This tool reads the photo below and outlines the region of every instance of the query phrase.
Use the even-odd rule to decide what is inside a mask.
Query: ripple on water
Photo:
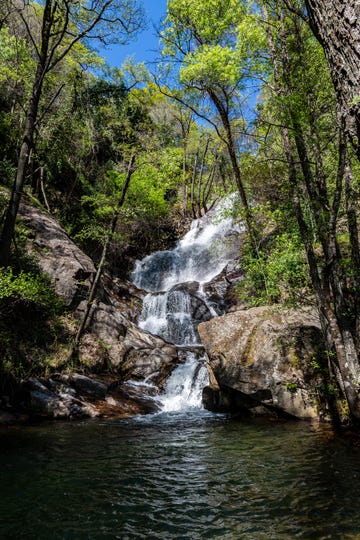
[[[278,424],[259,422],[238,422],[225,417],[198,412],[186,414],[162,414],[122,421],[51,425],[47,427],[9,430],[1,433],[0,538],[59,539],[141,538],[152,539],[202,539],[206,538],[259,540],[266,539],[356,539],[360,533],[360,451],[330,437],[326,430],[314,430],[310,425],[299,423]]]

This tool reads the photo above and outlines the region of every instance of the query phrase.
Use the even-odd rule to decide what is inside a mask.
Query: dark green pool
[[[115,422],[102,421],[2,429],[0,435],[1,482],[0,487],[0,539],[35,539],[206,539],[210,538],[258,540],[267,539],[360,539],[360,450],[347,441],[333,438],[329,429],[316,427],[305,423],[286,423],[244,422],[205,413],[183,414],[165,414]]]

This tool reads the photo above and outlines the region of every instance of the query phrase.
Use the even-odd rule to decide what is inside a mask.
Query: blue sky
[[[116,67],[120,67],[126,58],[135,55],[135,62],[152,62],[158,55],[158,38],[154,26],[158,27],[161,20],[165,15],[167,0],[142,0],[148,22],[148,27],[144,32],[140,33],[136,41],[131,41],[127,46],[115,46],[109,47],[105,50],[103,49],[99,51],[100,55],[105,57],[110,65]]]

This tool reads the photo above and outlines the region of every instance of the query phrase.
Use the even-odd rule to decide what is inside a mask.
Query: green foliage
[[[285,386],[287,390],[291,393],[295,393],[297,391],[298,387],[296,383],[290,382],[285,382]]]
[[[295,305],[305,301],[308,293],[309,281],[303,248],[299,236],[287,232],[274,236],[266,247],[259,250],[256,257],[249,247],[245,246],[242,263],[245,273],[245,279],[238,284],[238,292],[242,300],[247,302],[251,306],[265,305],[277,303],[282,303],[288,305]]]
[[[31,376],[40,376],[48,373],[50,366],[50,358],[55,359],[62,354],[61,350],[67,347],[69,336],[61,320],[61,316],[65,310],[63,302],[55,295],[48,279],[44,276],[28,272],[21,272],[17,274],[10,269],[0,269],[0,391],[6,389],[6,393],[11,393],[11,385],[16,386],[16,381]]]
[[[63,309],[63,304],[54,293],[48,280],[45,276],[22,272],[14,274],[11,268],[6,269],[0,268],[0,310],[5,301],[13,301],[17,300],[28,301],[37,304],[48,311],[55,312]]]

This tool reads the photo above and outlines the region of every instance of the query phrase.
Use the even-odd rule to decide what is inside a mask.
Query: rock
[[[210,320],[213,316],[204,298],[199,290],[199,282],[187,282],[175,286],[169,291],[168,296],[170,303],[172,293],[177,292],[181,292],[189,296],[190,300],[190,311],[189,313],[193,321],[195,328],[201,322],[205,321]]]
[[[56,418],[65,418],[70,417],[70,410],[65,404],[61,398],[52,393],[46,392],[42,392],[34,390],[31,390],[29,394],[29,405],[32,411],[36,413]]]
[[[65,302],[67,306],[73,309],[87,296],[91,278],[95,272],[94,264],[71,240],[56,220],[38,209],[21,203],[20,207],[19,216],[31,232],[32,241],[28,243],[29,252],[35,257],[42,272],[46,274],[51,278],[56,292]]]
[[[15,417],[12,413],[5,411],[0,410],[0,425],[3,424],[10,424],[14,422],[15,418]]]
[[[311,309],[281,311],[265,307],[260,307],[228,314],[199,325],[199,334],[209,358],[209,363],[219,386],[218,390],[213,387],[205,391],[205,403],[210,408],[224,410],[254,410],[257,415],[261,407],[269,411],[300,418],[319,418],[320,405],[317,399],[316,387],[322,382],[320,371],[313,368],[314,360],[320,362],[321,353],[324,349],[319,319]]]
[[[87,334],[84,334],[80,351],[80,359],[87,365],[92,365],[96,372],[107,367],[118,368],[123,361],[124,351],[124,347],[123,343],[127,332],[127,326],[131,324],[125,318],[117,307],[97,300],[94,305],[88,321]],[[87,304],[84,302],[79,305],[78,312],[80,317]]]
[[[144,293],[131,284],[104,274],[97,293],[86,331],[82,339],[79,357],[81,364],[96,373],[108,368],[124,370],[129,378],[143,379],[158,372],[154,380],[161,381],[172,368],[175,356],[175,349],[159,338],[149,338],[149,334],[143,333],[132,325],[131,321],[136,319],[141,309]],[[19,215],[31,232],[31,237],[28,243],[28,250],[37,260],[40,270],[49,276],[54,285],[55,291],[75,313],[77,320],[81,318],[86,308],[87,297],[95,271],[94,263],[72,241],[56,220],[38,209],[22,204]],[[75,326],[72,332],[77,331]]]
[[[146,293],[138,288],[132,283],[126,280],[122,280],[105,274],[103,280],[105,290],[109,297],[116,301],[116,306],[126,318],[128,320],[136,323],[141,312],[142,308],[143,299]]]
[[[136,403],[138,409],[137,414],[143,414],[159,412],[159,405],[155,398],[158,393],[158,389],[156,387],[149,384],[141,384],[143,383],[136,384],[133,380],[126,383],[116,384],[112,386],[106,400],[110,404],[115,404],[122,407],[124,403]]]
[[[29,408],[34,413],[53,418],[73,418],[94,417],[99,416],[95,406],[84,400],[79,399],[71,388],[65,386],[58,381],[51,380],[46,383],[38,381],[37,379],[31,378],[23,384],[23,391],[27,396],[26,400]]]
[[[240,266],[240,262],[236,260],[228,264],[221,273],[216,276],[209,282],[205,284],[204,291],[208,300],[219,316],[222,315],[235,308],[239,309],[241,302],[238,295],[236,293],[236,284],[244,278],[244,273]]]
[[[76,373],[70,375],[62,378],[68,381],[67,382],[71,384],[74,389],[81,394],[85,394],[97,399],[101,399],[105,400],[106,395],[108,386],[102,382],[98,380]]]
[[[126,337],[123,343],[123,360],[121,366],[121,371],[122,375],[125,380],[133,379],[138,381],[146,379],[157,385],[161,389],[169,375],[176,366],[178,362],[178,357],[177,350],[175,346],[166,342],[160,338],[149,333],[140,330],[134,326],[130,326],[128,330]]]

